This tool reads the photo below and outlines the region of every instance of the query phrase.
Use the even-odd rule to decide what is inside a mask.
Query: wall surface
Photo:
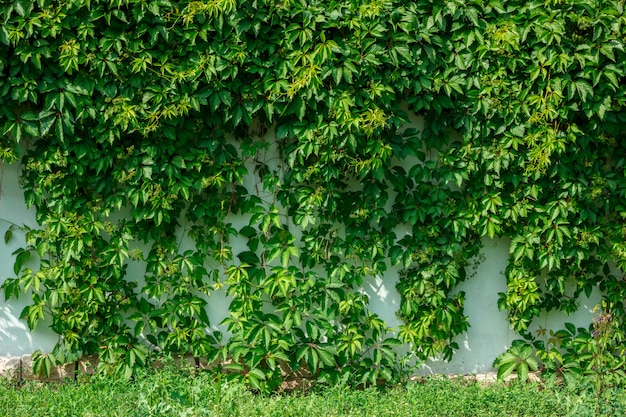
[[[45,350],[51,349],[56,341],[56,334],[44,326],[37,328],[35,332],[30,332],[25,321],[19,319],[21,311],[27,304],[27,299],[5,301],[5,296],[3,291],[0,297],[0,356],[10,356],[28,354],[38,349]],[[0,238],[4,237],[11,224],[23,226],[37,227],[34,209],[27,209],[24,200],[22,191],[18,184],[18,164],[6,165],[2,163],[0,173]],[[24,245],[24,234],[16,231],[13,238],[6,244],[4,239],[0,240],[0,282],[4,282],[7,277],[15,277],[13,270],[14,258],[12,254],[14,250]]]
[[[497,309],[498,293],[507,290],[504,273],[508,255],[508,243],[506,239],[484,239],[482,255],[474,270],[469,271],[468,279],[457,288],[466,293],[465,311],[471,326],[467,333],[458,337],[459,349],[451,362],[430,361],[422,367],[424,373],[478,373],[492,370],[493,360],[509,346],[518,336],[509,329],[506,313]],[[55,344],[57,336],[44,324],[31,333],[25,321],[19,319],[20,313],[27,303],[25,299],[5,301],[3,293],[0,297],[0,357],[16,357],[31,353],[36,350],[50,350]],[[18,181],[19,164],[1,165],[0,224],[0,238],[14,224],[36,227],[34,210],[27,209]],[[391,326],[396,326],[400,323],[395,314],[401,301],[395,287],[398,276],[398,270],[391,268],[384,277],[375,277],[364,283],[363,289],[369,296],[371,310],[376,313]],[[562,314],[552,314],[548,317],[541,317],[536,326],[558,329],[565,321],[586,327],[593,317],[592,309],[600,300],[599,293],[593,293],[591,298],[581,298],[579,312],[569,317]],[[0,241],[0,283],[9,277],[14,277],[12,252],[24,243],[24,235],[16,231],[12,240],[5,244],[4,240]],[[229,301],[225,294],[213,294],[207,307],[212,323],[216,326],[226,317]],[[141,279],[143,267],[140,263],[129,266],[128,273]]]

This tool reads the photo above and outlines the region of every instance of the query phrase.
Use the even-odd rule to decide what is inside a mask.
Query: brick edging
[[[76,362],[55,367],[51,371],[51,375],[46,378],[35,375],[32,370],[32,355],[27,354],[20,356],[0,356],[0,378],[2,378],[17,382],[26,381],[60,382],[69,378],[72,379],[78,374],[93,374],[97,365],[97,358],[91,357],[85,357]],[[488,385],[497,381],[497,372],[478,372],[464,375],[453,374],[440,376],[456,379],[463,379],[467,381],[474,381],[484,385]],[[199,361],[192,356],[188,355],[175,361],[179,364],[185,363],[186,365],[200,369],[208,369],[210,365],[203,361]],[[292,378],[287,382],[289,386],[296,382],[302,383],[301,379],[307,379],[301,375],[290,375]],[[529,376],[530,382],[540,382],[539,372],[532,372]],[[514,373],[505,380],[506,384],[517,377]],[[413,380],[418,380],[430,375],[430,374],[412,377]],[[163,366],[158,361],[152,365],[157,368]]]

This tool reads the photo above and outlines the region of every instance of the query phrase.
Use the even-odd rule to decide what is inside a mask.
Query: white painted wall
[[[423,371],[429,373],[474,373],[492,370],[492,363],[496,356],[503,352],[518,336],[510,330],[506,318],[506,312],[498,311],[497,305],[498,293],[506,291],[506,283],[504,275],[508,254],[508,242],[504,239],[484,239],[481,262],[468,280],[457,287],[466,293],[465,311],[471,325],[469,331],[457,339],[460,348],[450,363],[431,361],[425,365]],[[25,321],[19,319],[20,313],[27,303],[23,300],[5,302],[3,293],[0,297],[0,356],[16,356],[32,353],[35,349],[50,350],[58,338],[44,323],[34,332],[29,331]],[[18,182],[18,164],[0,166],[2,170],[0,202],[0,238],[12,224],[36,226],[34,211],[26,208]],[[398,278],[398,269],[391,268],[385,277],[372,278],[364,282],[363,289],[370,296],[370,308],[392,327],[401,324],[395,314],[400,304],[400,297],[394,286]],[[578,312],[570,317],[560,314],[551,314],[549,318],[540,318],[538,325],[548,328],[561,328],[564,321],[586,326],[591,322],[593,307],[600,302],[600,294],[593,293],[591,299],[583,298]],[[16,232],[13,240],[6,244],[0,239],[0,284],[8,277],[14,277],[12,252],[24,243],[24,236]],[[211,295],[207,309],[213,324],[217,325],[226,317],[229,301],[223,292]],[[134,262],[128,269],[129,276],[140,277],[145,269],[140,263]]]
[[[0,284],[7,278],[16,276],[13,271],[14,258],[12,254],[17,248],[25,246],[25,235],[16,230],[12,240],[5,244],[4,237],[12,223],[33,227],[37,226],[34,210],[26,207],[22,191],[18,184],[18,164],[0,164]],[[6,302],[3,290],[0,296],[0,356],[14,356],[29,354],[38,349],[51,350],[57,339],[57,335],[45,325],[33,332],[29,331],[26,321],[19,319],[20,313],[28,303],[26,298],[18,300],[12,299]]]

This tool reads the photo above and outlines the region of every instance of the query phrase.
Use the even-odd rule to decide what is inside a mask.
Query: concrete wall
[[[467,333],[458,337],[459,350],[450,363],[431,361],[424,366],[423,371],[427,373],[479,373],[492,370],[492,363],[496,356],[503,352],[518,336],[510,330],[506,317],[506,312],[498,311],[497,305],[498,293],[506,291],[506,283],[504,275],[508,254],[508,241],[504,239],[484,239],[481,261],[466,282],[462,283],[457,289],[466,293],[465,313],[469,318],[471,326]],[[19,319],[20,313],[26,304],[26,300],[12,300],[6,302],[2,293],[0,299],[0,364],[8,357],[18,357],[29,354],[38,349],[50,351],[58,338],[44,323],[34,332],[29,331],[25,321]],[[36,226],[34,211],[26,208],[18,182],[18,164],[1,165],[0,224],[0,238],[12,224]],[[391,326],[396,326],[400,323],[395,314],[401,301],[395,287],[399,270],[391,268],[385,277],[376,277],[364,282],[363,289],[370,296],[370,308]],[[600,301],[600,294],[594,293],[590,298],[581,298],[579,311],[570,317],[560,314],[552,314],[548,317],[541,317],[536,326],[547,328],[561,328],[564,321],[586,326],[591,322],[593,307]],[[14,277],[12,252],[25,243],[23,234],[15,233],[14,238],[7,244],[0,240],[0,283],[9,277]],[[218,324],[227,314],[228,300],[225,294],[213,294],[207,309],[212,322]],[[137,263],[129,267],[129,274],[140,276],[144,267]]]

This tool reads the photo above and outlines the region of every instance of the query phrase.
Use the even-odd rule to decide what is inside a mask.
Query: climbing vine
[[[344,379],[363,385],[399,379],[405,370],[396,347],[404,344],[418,361],[433,357],[451,358],[457,346],[453,340],[470,326],[463,312],[464,294],[455,290],[485,236],[511,239],[506,292],[500,294],[499,307],[507,311],[513,328],[529,339],[528,326],[543,310],[576,311],[578,297],[598,287],[610,303],[612,317],[623,322],[625,312],[626,218],[625,16],[623,0],[507,1],[212,0],[187,2],[164,0],[9,0],[1,2],[0,49],[0,157],[7,163],[19,160],[25,201],[36,209],[38,228],[26,230],[26,245],[16,253],[15,276],[4,279],[5,296],[33,299],[22,315],[32,329],[46,319],[60,337],[54,351],[37,356],[39,370],[86,355],[98,355],[100,370],[128,375],[158,355],[191,353],[218,365],[257,389],[271,390],[300,369],[328,384]],[[401,328],[392,329],[368,308],[368,297],[360,289],[365,278],[384,274],[392,266],[400,268]],[[226,291],[231,301],[223,335],[206,311],[215,291]],[[145,273],[135,277],[128,272],[129,263],[145,262]],[[411,113],[425,117],[423,130],[409,126]]]

